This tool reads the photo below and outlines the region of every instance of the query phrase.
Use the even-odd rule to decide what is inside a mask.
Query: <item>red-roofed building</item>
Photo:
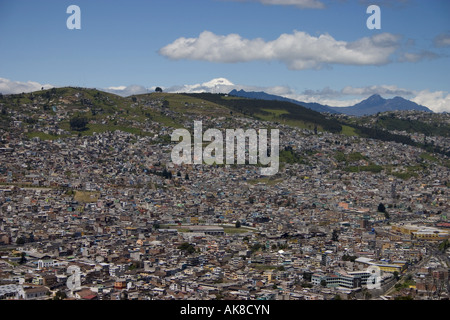
[[[88,288],[85,288],[75,292],[75,296],[77,299],[86,300],[97,300],[98,298],[97,293],[94,292]]]

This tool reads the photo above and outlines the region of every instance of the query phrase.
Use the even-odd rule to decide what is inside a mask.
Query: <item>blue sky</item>
[[[71,86],[94,87],[123,95],[151,91],[158,85],[166,91],[184,91],[191,92],[205,90],[228,91],[234,88],[269,92],[305,101],[313,101],[339,106],[353,104],[377,92],[386,98],[399,95],[425,105],[435,111],[450,111],[450,0],[403,0],[399,1],[333,0],[150,0],[107,1],[103,0],[0,0],[0,29],[2,34],[0,56],[0,92],[11,93],[34,90],[43,86]],[[370,4],[378,5],[381,11],[381,30],[367,29],[366,20],[371,16],[365,11]],[[81,30],[68,30],[66,22],[70,15],[65,11],[70,4],[81,8]]]

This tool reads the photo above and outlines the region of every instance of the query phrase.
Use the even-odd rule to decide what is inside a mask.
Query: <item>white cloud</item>
[[[350,99],[343,97],[341,99],[333,98],[335,99],[325,96],[305,94],[301,93],[302,94],[296,94],[294,93],[292,94],[285,95],[285,97],[303,102],[312,103],[317,103],[333,107],[344,107],[351,106],[363,100],[363,98],[354,98]]]
[[[127,86],[119,86],[113,87],[115,86],[105,88],[103,89],[99,89],[110,93],[116,94],[123,97],[139,94],[149,93],[154,91],[154,88],[146,88],[142,86],[138,85],[131,85]]]
[[[293,93],[285,96],[290,98],[305,102],[313,102],[336,107],[341,107],[350,106],[362,101],[374,94],[378,94],[386,98],[391,98],[395,96],[400,96],[424,106],[435,112],[450,112],[450,93],[443,91],[432,91],[428,90],[417,91],[404,88],[400,88],[394,85],[373,85],[375,86],[357,87],[346,86],[340,90],[333,90],[329,88],[325,88],[320,90],[306,90],[300,94]]]
[[[390,0],[359,0],[360,4],[367,7],[368,6],[374,4],[374,5],[378,5],[379,7],[398,8],[404,8],[411,4],[415,0],[398,0],[394,1]]]
[[[450,93],[443,91],[432,91],[428,90],[416,91],[398,87],[391,85],[376,85],[378,86],[356,87],[347,86],[338,91],[327,88],[320,90],[307,90],[300,94],[290,94],[285,96],[290,98],[305,102],[313,102],[336,107],[341,107],[350,106],[360,102],[365,99],[374,94],[379,94],[385,98],[391,98],[395,96],[399,96],[417,103],[418,104],[427,107],[434,112],[450,112]]]
[[[165,92],[176,93],[200,93],[204,92],[215,93],[228,93],[234,89],[237,90],[243,90],[249,92],[263,92],[288,98],[304,102],[315,102],[325,105],[341,107],[352,105],[368,97],[346,99],[345,94],[340,91],[333,90],[329,88],[325,88],[320,90],[306,90],[300,94],[294,91],[288,86],[271,86],[269,87],[235,84],[224,78],[217,78],[207,82],[195,84],[178,85],[163,89]]]
[[[410,90],[402,88],[398,88],[397,86],[393,85],[373,85],[375,86],[357,87],[345,86],[340,92],[344,95],[352,95],[369,96],[374,94],[378,94],[384,96],[399,96],[406,97],[410,96],[414,94],[414,92]]]
[[[338,97],[342,95],[340,91],[334,90],[328,87],[326,87],[324,88],[319,90],[315,90],[307,89],[302,92],[302,95],[304,95],[307,97],[318,97],[316,96],[325,97]]]
[[[260,38],[252,39],[246,39],[237,34],[217,35],[209,31],[204,31],[196,38],[179,38],[158,51],[162,55],[173,60],[185,59],[224,63],[248,62],[257,60],[262,61],[281,61],[291,70],[318,69],[334,64],[353,65],[382,65],[391,62],[391,56],[399,46],[399,36],[385,33],[359,39],[353,42],[340,41],[327,34],[323,34],[317,37],[308,34],[304,32],[295,31],[291,34],[282,34],[274,41],[266,41]]]
[[[234,89],[242,88],[243,86],[235,85],[227,79],[223,78],[216,78],[206,82],[198,84],[193,84],[177,85],[164,89],[164,91],[174,93],[200,93],[204,92],[215,93],[227,93]]]
[[[435,91],[424,90],[417,92],[415,97],[411,100],[421,105],[423,105],[435,112],[450,112],[450,95],[448,92],[440,91]]]
[[[395,96],[400,96],[427,107],[435,112],[441,112],[445,111],[450,112],[450,95],[448,92],[438,91],[434,92],[428,90],[416,91],[398,87],[394,85],[377,85],[362,87],[357,87],[347,86],[339,90],[334,89],[327,87],[315,90],[307,89],[300,93],[294,91],[288,86],[273,86],[267,87],[235,84],[224,78],[217,78],[207,82],[196,84],[189,84],[173,86],[163,90],[167,92],[190,93],[199,93],[203,92],[218,93],[228,93],[234,89],[239,90],[244,90],[248,92],[265,92],[269,94],[277,95],[303,102],[317,103],[334,107],[344,107],[351,106],[362,101],[374,94],[379,94],[385,98],[391,98]]]
[[[259,92],[263,91],[269,94],[278,95],[283,96],[288,94],[292,94],[293,92],[290,87],[284,86],[275,86],[267,87],[247,85],[237,84],[233,83],[227,79],[223,78],[216,78],[207,82],[196,84],[175,85],[164,89],[164,91],[172,93],[200,93],[204,92],[215,93],[228,93],[233,90],[242,90],[250,92]]]
[[[5,94],[18,94],[23,92],[27,92],[25,93],[41,90],[41,88],[48,89],[54,87],[53,85],[47,84],[41,84],[37,82],[31,81],[25,82],[13,81],[8,79],[2,78],[0,78],[0,93]]]
[[[295,6],[302,9],[320,9],[325,8],[325,6],[322,1],[314,0],[227,0],[229,1],[250,2],[259,2],[266,5],[278,5],[291,6]]]
[[[444,33],[435,37],[433,41],[435,47],[450,47],[450,33]]]
[[[402,62],[416,62],[427,59],[430,60],[434,59],[439,58],[439,55],[430,51],[425,50],[419,53],[415,53],[409,52],[404,53],[399,57],[399,61]]]

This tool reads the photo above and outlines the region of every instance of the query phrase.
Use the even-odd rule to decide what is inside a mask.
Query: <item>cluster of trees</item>
[[[85,117],[79,116],[77,116],[70,119],[70,126],[71,130],[78,131],[82,131],[87,130],[86,124],[87,126],[88,122],[88,119]]]
[[[375,139],[383,141],[392,141],[409,145],[413,146],[417,146],[417,143],[413,141],[410,137],[407,136],[394,134],[384,130],[376,128],[372,128],[356,125],[348,125],[355,128],[358,134],[363,137]]]
[[[355,162],[361,160],[367,160],[369,159],[365,156],[364,156],[359,152],[355,152],[348,154],[346,154],[340,151],[338,151],[335,155],[335,159],[339,162],[346,162],[344,163]]]
[[[344,168],[344,171],[349,172],[361,172],[361,171],[377,173],[381,172],[383,169],[383,167],[379,165],[371,164],[364,166],[349,166]]]
[[[172,179],[173,175],[171,171],[169,171],[165,168],[164,167],[163,171],[158,171],[154,169],[147,171],[151,174],[152,174],[156,175],[161,176],[166,179]]]
[[[166,179],[172,179],[173,177],[173,173],[165,168],[161,171],[158,171],[154,169],[146,171],[148,172],[155,175],[161,176]],[[187,172],[184,177],[186,179],[184,180],[189,180],[189,176]],[[177,177],[181,177],[181,172],[178,171],[177,173]]]
[[[343,254],[342,260],[345,261],[349,261],[354,262],[357,258],[357,256],[352,256],[345,254],[344,256]]]
[[[249,250],[253,253],[258,251],[261,250],[263,251],[266,250],[266,246],[258,242],[250,246]]]
[[[291,146],[287,146],[282,150],[280,150],[279,155],[279,161],[282,163],[294,164],[295,163],[303,163],[303,161],[300,156],[296,153],[294,151]]]
[[[444,240],[444,241],[439,244],[439,250],[443,252],[445,252],[449,247],[450,249],[450,241],[447,239]]]
[[[389,130],[396,130],[405,131],[411,133],[419,132],[428,135],[450,136],[450,129],[449,125],[443,125],[441,126],[429,124],[418,120],[402,119],[395,118],[395,115],[384,115],[377,118],[377,124]]]
[[[178,245],[178,248],[179,250],[187,252],[189,254],[191,254],[195,252],[195,247],[191,244],[187,242],[182,243],[179,247]]]
[[[388,212],[387,213],[386,208],[384,204],[382,203],[381,202],[378,206],[377,211],[383,213],[384,213],[385,218],[388,219],[390,218],[390,216]]]
[[[429,152],[434,153],[438,153],[450,156],[450,151],[446,150],[442,147],[431,144],[423,143],[419,143],[412,140],[409,136],[394,134],[386,130],[378,128],[373,128],[356,125],[352,124],[347,125],[353,127],[358,134],[363,137],[375,139],[383,141],[391,141],[408,145],[421,148]],[[443,131],[446,133],[440,132],[440,134],[446,136],[449,134],[445,132],[449,128],[444,126]],[[421,132],[420,130],[417,132]]]

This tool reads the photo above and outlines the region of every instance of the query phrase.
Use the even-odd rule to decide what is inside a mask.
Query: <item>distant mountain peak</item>
[[[368,98],[367,99],[360,102],[360,103],[365,104],[372,106],[383,104],[386,100],[381,95],[377,94],[373,94]]]
[[[359,116],[377,114],[375,113],[382,112],[404,110],[414,110],[428,112],[433,112],[428,108],[418,104],[414,102],[403,98],[398,96],[390,99],[385,99],[378,94],[374,94],[368,98],[352,106],[339,108],[334,107],[334,109],[346,114]]]
[[[202,84],[203,86],[207,87],[224,86],[233,86],[234,84],[227,79],[225,78],[216,78]]]
[[[374,94],[362,101],[350,107],[333,107],[316,103],[308,103],[282,97],[281,96],[271,95],[264,92],[247,92],[243,90],[238,90],[234,89],[228,93],[229,95],[255,99],[272,100],[278,100],[292,102],[308,108],[318,112],[341,113],[349,115],[361,116],[375,114],[379,112],[402,110],[414,110],[428,112],[433,112],[426,107],[419,105],[414,102],[398,96],[391,99],[385,99],[379,94]]]
[[[386,100],[379,94],[374,94],[370,96],[367,100]]]

